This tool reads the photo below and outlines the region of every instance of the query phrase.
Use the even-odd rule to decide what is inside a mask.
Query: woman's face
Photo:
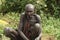
[[[30,9],[25,11],[28,16],[29,14],[29,16],[33,14],[34,12],[34,10]]]
[[[34,6],[30,4],[28,5],[27,5],[25,9],[25,13],[30,16],[31,15],[34,13]]]

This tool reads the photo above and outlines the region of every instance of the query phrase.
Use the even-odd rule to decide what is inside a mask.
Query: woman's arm
[[[25,15],[21,15],[19,24],[18,29],[18,31],[21,37],[25,40],[29,40],[22,31],[23,23],[23,19],[24,21],[23,16]]]

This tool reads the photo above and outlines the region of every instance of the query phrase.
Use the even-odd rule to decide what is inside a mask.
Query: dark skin
[[[25,13],[23,14],[21,14],[20,20],[19,24],[18,29],[15,30],[11,28],[8,28],[8,27],[4,29],[4,32],[5,36],[11,38],[11,40],[40,40],[41,38],[41,32],[42,34],[41,29],[41,23],[40,16],[36,14],[35,15],[34,9],[35,11],[34,7],[35,6],[31,4],[27,4],[25,8]]]
[[[27,6],[26,4],[25,10],[25,14],[29,17],[31,17],[34,13],[34,6],[30,4],[28,4]],[[22,25],[21,22],[22,24],[22,17],[21,15],[20,21],[19,25],[20,24],[18,28],[18,31],[21,37],[25,40],[29,40],[29,37],[28,39],[22,31],[22,27],[21,29]],[[35,40],[39,40],[39,39],[41,36],[41,34],[42,33],[40,33],[39,36],[35,38]],[[40,30],[40,32],[42,31],[41,30],[41,28],[39,27],[35,27],[36,29],[37,31],[37,29]],[[39,24],[41,23],[37,23],[35,24]],[[39,17],[38,17],[39,19],[41,18]],[[39,22],[40,22],[40,21],[39,20]]]

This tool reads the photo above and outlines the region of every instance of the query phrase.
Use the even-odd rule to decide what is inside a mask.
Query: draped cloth
[[[31,33],[28,31],[30,27],[29,21],[25,21],[27,22],[25,23],[23,31],[26,36],[30,39],[30,37]]]
[[[33,27],[31,28],[29,21],[26,21],[25,26],[24,24],[23,32],[29,40],[34,40],[38,35],[38,30],[37,30]]]
[[[32,16],[32,18],[30,19],[31,18],[24,20],[24,26],[23,26],[23,30],[22,31],[29,40],[35,40],[36,37],[39,35],[39,31],[36,29],[36,26],[34,25],[34,23],[36,23],[37,22],[36,17]],[[34,21],[31,21],[31,20],[34,20]],[[31,25],[33,24],[34,26]],[[31,23],[33,23],[31,24]]]

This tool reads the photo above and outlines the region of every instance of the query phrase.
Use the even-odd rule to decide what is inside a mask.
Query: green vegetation
[[[36,7],[36,13],[40,15],[41,16],[42,26],[43,31],[42,29],[43,33],[44,34],[53,35],[54,36],[56,40],[60,40],[60,31],[59,33],[60,29],[60,0],[28,0],[30,1],[24,0],[0,0],[0,35],[3,35],[4,34],[3,29],[6,27],[10,27],[14,29],[18,29],[17,28],[19,21],[20,17],[20,13],[23,12],[26,4],[31,3],[35,5]]]
[[[60,19],[58,17],[57,19],[53,17],[49,16],[48,15],[48,19],[45,14],[41,13],[43,14],[40,15],[42,19],[42,24],[43,34],[46,34],[56,36],[54,37],[58,40],[60,39],[59,36],[60,38],[60,31],[59,33],[60,30],[60,26],[59,28],[60,24]],[[0,23],[1,24],[0,28],[0,32],[1,36],[3,33],[3,29],[6,27],[10,27],[14,29],[18,29],[17,28],[19,21],[20,18],[19,13],[11,12],[11,14],[9,13],[2,17],[2,14],[0,17],[1,17],[0,20],[3,20],[7,22],[9,24],[5,25]],[[3,23],[4,23],[4,22],[3,21]],[[12,24],[13,24],[13,25],[12,26]]]
[[[46,34],[51,35],[55,35],[53,36],[57,39],[55,40],[60,40],[60,31],[59,33],[60,29],[60,18],[56,18],[54,17],[48,16],[48,18],[45,16],[41,16],[42,18],[42,23],[43,33]]]

